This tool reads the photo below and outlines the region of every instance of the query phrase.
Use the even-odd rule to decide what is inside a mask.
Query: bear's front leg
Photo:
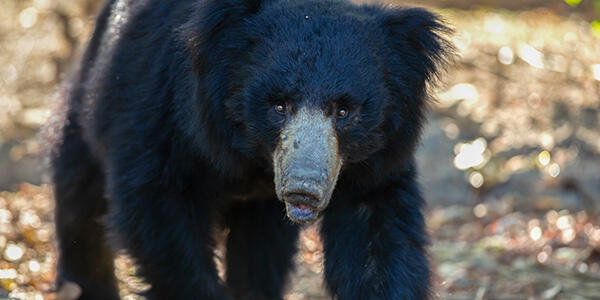
[[[296,243],[299,231],[299,225],[294,224],[285,217],[285,205],[276,199],[264,200],[243,202],[234,204],[225,215],[224,221],[230,231],[227,238],[226,257],[226,278],[228,287],[233,291],[232,298],[238,300],[283,300],[283,294],[285,285],[289,276],[289,272],[293,267],[293,259],[296,252]]]
[[[206,186],[195,182],[203,182],[200,177],[190,176],[180,169],[170,168],[178,171],[176,176],[164,176],[169,180],[159,181],[150,174],[163,174],[167,171],[158,172],[151,166],[144,168],[134,167],[115,169],[119,172],[109,173],[109,198],[111,202],[111,211],[107,220],[114,234],[139,266],[139,273],[152,288],[145,295],[149,299],[183,299],[224,300],[229,299],[220,281],[213,258],[214,241],[212,235],[212,226],[214,218],[214,199],[205,194]],[[187,184],[177,184],[176,180],[181,180]]]
[[[422,210],[423,201],[415,183],[400,180],[383,188],[360,195],[351,196],[346,199],[339,197],[325,213],[321,229],[324,244],[325,260],[325,278],[329,291],[340,300],[387,300],[410,299],[428,299],[430,295],[430,272],[425,249],[428,242]]]

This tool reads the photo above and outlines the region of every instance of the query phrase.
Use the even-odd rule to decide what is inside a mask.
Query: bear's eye
[[[340,119],[344,119],[348,117],[349,113],[347,109],[343,107],[337,109],[337,118]]]
[[[275,106],[274,104],[274,109],[277,113],[281,114],[285,114],[286,113],[286,109],[285,105],[281,104],[276,104]]]

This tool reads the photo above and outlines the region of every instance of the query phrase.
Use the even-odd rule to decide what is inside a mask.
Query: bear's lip
[[[317,204],[319,202],[318,198],[311,194],[308,193],[296,192],[285,194],[284,199],[286,206],[286,211],[289,218],[293,221],[299,223],[306,223],[312,221],[318,217],[319,209],[313,204]]]
[[[293,221],[299,223],[307,223],[315,220],[318,216],[319,211],[314,207],[306,204],[298,203],[297,204],[293,203],[286,202],[286,210],[288,217]]]

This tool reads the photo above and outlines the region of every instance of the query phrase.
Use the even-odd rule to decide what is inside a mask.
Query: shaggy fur
[[[430,12],[417,8],[389,8],[330,0],[110,0],[104,7],[69,93],[60,141],[55,146],[52,159],[56,202],[56,222],[59,245],[59,283],[65,280],[77,282],[83,289],[82,299],[118,299],[111,249],[122,246],[134,257],[144,279],[153,286],[147,295],[151,299],[281,299],[296,247],[298,226],[285,218],[284,206],[275,195],[272,155],[280,141],[281,128],[287,120],[272,109],[279,102],[310,107],[331,115],[332,102],[350,110],[349,118],[334,121],[343,165],[329,206],[322,214],[321,232],[325,250],[325,278],[328,290],[340,300],[427,299],[430,293],[429,268],[425,252],[427,237],[422,213],[423,203],[416,181],[414,158],[428,96],[427,87],[449,55],[450,46],[443,37],[449,30]],[[213,260],[213,230],[217,224],[229,228],[226,257],[226,282],[220,282]]]

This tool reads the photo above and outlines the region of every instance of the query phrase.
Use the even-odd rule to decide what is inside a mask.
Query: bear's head
[[[295,222],[313,221],[328,204],[340,174],[354,167],[368,169],[376,163],[381,172],[411,158],[418,140],[428,97],[427,84],[435,78],[451,53],[451,46],[444,37],[449,30],[436,15],[419,8],[390,8],[374,5],[358,5],[343,1],[304,0],[300,1],[274,0],[252,1],[206,1],[198,10],[199,14],[185,29],[187,42],[191,45],[193,67],[198,77],[199,111],[207,128],[223,131],[206,134],[221,134],[216,140],[226,140],[225,144],[205,150],[216,161],[226,161],[222,156],[230,157],[230,168],[235,168],[234,156],[265,163],[273,171],[276,196],[286,203],[288,217]]]

